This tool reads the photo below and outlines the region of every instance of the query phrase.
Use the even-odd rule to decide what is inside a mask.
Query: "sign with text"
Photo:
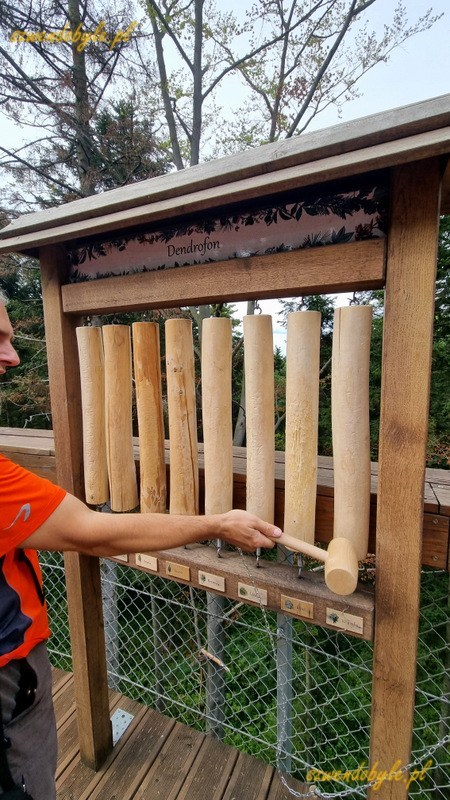
[[[387,209],[387,192],[384,183],[361,181],[351,189],[346,183],[345,190],[317,187],[285,202],[257,208],[241,208],[237,211],[160,228],[156,231],[140,233],[104,242],[90,243],[71,251],[71,281],[76,282],[132,273],[168,269],[196,264],[284,252],[385,236]]]

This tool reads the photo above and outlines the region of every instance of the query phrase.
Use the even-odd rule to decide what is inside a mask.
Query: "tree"
[[[6,42],[0,46],[0,103],[2,111],[19,126],[24,126],[34,134],[29,142],[18,147],[0,145],[1,165],[13,174],[17,186],[22,186],[25,191],[15,193],[14,204],[33,203],[39,206],[55,204],[90,195],[101,189],[119,185],[164,171],[167,165],[156,151],[152,119],[139,117],[132,84],[128,97],[125,81],[129,76],[124,54],[131,41],[132,6],[128,5],[118,11],[101,0],[69,0],[68,4],[55,0],[29,0],[25,5],[5,2],[0,5],[0,29]],[[112,45],[121,30],[123,36]],[[120,92],[118,88],[119,77],[122,82]]]
[[[450,360],[450,216],[444,216],[441,220],[438,252],[436,296],[434,322],[433,357],[431,379],[428,457],[428,465],[434,467],[448,468],[450,461],[450,395],[449,390]]]
[[[371,31],[363,21],[366,13],[378,0],[316,0],[312,3],[301,0],[257,0],[246,10],[243,21],[220,4],[220,11],[213,0],[188,0],[184,5],[172,0],[146,0],[156,54],[156,61],[159,78],[160,110],[165,119],[172,160],[178,169],[198,163],[206,155],[219,155],[302,133],[313,118],[331,104],[340,109],[343,103],[358,95],[357,83],[363,75],[377,64],[388,59],[392,50],[411,36],[431,26],[439,18],[430,11],[410,25],[401,0],[380,35]],[[220,111],[221,96],[242,98],[242,105],[232,109],[234,121],[227,123]],[[143,45],[139,44],[140,64],[149,78],[154,76],[154,65]]]
[[[48,376],[39,269],[33,260],[13,256],[0,259],[0,286],[11,299],[8,308],[8,312],[15,331],[14,345],[22,363],[3,377],[1,385],[0,412],[1,425],[11,427],[50,428],[50,405],[48,385]]]

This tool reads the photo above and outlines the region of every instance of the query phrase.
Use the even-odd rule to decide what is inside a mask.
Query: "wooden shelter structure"
[[[450,212],[450,94],[435,99],[263,147],[19,218],[0,232],[0,253],[15,252],[39,257],[41,267],[58,482],[83,499],[80,380],[75,329],[84,316],[126,310],[145,310],[216,302],[384,288],[385,306],[376,529],[376,596],[358,591],[349,603],[369,624],[367,638],[374,638],[371,762],[388,771],[398,761],[405,765],[410,761],[413,718],[423,520],[425,462],[439,213]],[[85,762],[95,768],[103,762],[111,746],[98,559],[68,553],[66,571],[81,749]],[[247,219],[249,227],[273,209],[287,208],[291,219],[298,222],[306,205],[323,204],[324,196],[361,196],[369,188],[366,198],[385,197],[383,219],[376,236],[367,221],[356,221],[352,236],[332,235],[325,246],[272,245],[263,252],[236,237],[235,251],[217,260],[222,250],[204,230],[200,241],[192,233],[198,220],[207,219],[211,231],[215,220]],[[407,791],[405,782],[385,782],[376,796],[403,799]],[[157,243],[163,242],[167,258],[175,256],[174,263],[146,263]],[[161,570],[166,562],[194,565],[196,555],[161,554]],[[443,562],[448,570],[448,524]],[[279,608],[279,595],[275,593],[269,606]],[[311,233],[308,245],[318,244],[317,232]],[[322,590],[313,585],[308,591],[316,598]],[[89,261],[91,271],[81,274]]]

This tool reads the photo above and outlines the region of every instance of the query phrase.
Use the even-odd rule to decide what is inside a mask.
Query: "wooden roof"
[[[20,252],[34,254],[40,246],[57,242],[75,243],[79,239],[111,232],[123,232],[137,226],[177,217],[182,213],[195,213],[292,189],[368,172],[430,157],[450,155],[450,93],[427,101],[380,113],[311,133],[272,143],[238,154],[92,196],[53,208],[22,216],[0,231],[0,252]],[[445,174],[442,211],[450,211],[450,173],[447,169]]]

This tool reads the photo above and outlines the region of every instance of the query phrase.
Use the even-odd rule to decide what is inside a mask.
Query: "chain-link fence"
[[[371,643],[252,606],[213,597],[204,592],[150,575],[106,560],[102,565],[109,680],[114,688],[192,727],[211,732],[229,744],[255,755],[312,785],[309,793],[329,797],[366,797],[369,782],[381,776],[368,774],[373,650]],[[403,772],[396,777],[411,781],[409,795],[420,800],[446,800],[449,796],[450,774],[449,742],[450,662],[449,636],[450,632],[449,577],[445,572],[429,570],[423,572],[413,756],[408,779]],[[70,669],[70,649],[61,556],[45,553],[43,565],[53,633],[50,649],[54,665]]]

